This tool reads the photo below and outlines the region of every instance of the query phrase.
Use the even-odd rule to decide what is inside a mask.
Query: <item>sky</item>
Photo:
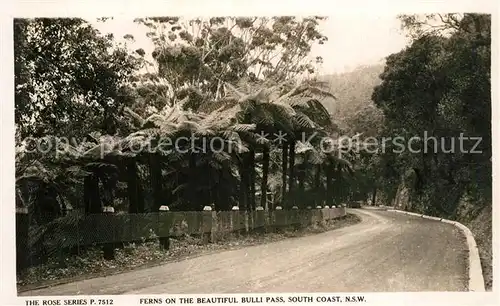
[[[369,65],[379,63],[383,63],[385,57],[402,49],[406,46],[407,40],[404,34],[400,29],[400,24],[395,16],[343,15],[330,17],[322,28],[323,32],[329,39],[327,44],[313,48],[312,52],[324,57],[323,74],[338,73],[351,70],[356,67],[362,65]]]
[[[331,16],[320,25],[319,29],[328,38],[328,42],[323,45],[314,45],[310,57],[322,56],[324,61],[318,72],[322,74],[332,74],[350,71],[359,66],[383,63],[386,56],[399,51],[409,42],[400,28],[400,24],[395,15],[382,15],[384,16],[342,14],[337,16]],[[121,39],[125,34],[132,34],[136,42],[130,47],[137,48],[143,48],[147,52],[152,51],[152,45],[145,35],[144,27],[137,25],[130,19],[115,19],[102,23],[89,21],[104,34],[113,33],[117,39]]]

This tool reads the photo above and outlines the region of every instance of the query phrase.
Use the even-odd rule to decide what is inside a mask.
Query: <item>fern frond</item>
[[[294,120],[299,127],[302,128],[307,129],[314,128],[316,125],[308,116],[302,113],[297,113],[295,117],[294,116]]]
[[[295,148],[296,155],[297,154],[302,154],[309,151],[314,150],[313,146],[309,143],[305,143],[301,141],[297,141]]]
[[[255,131],[256,127],[256,124],[243,124],[237,123],[239,124],[235,124],[229,128],[232,130],[238,132],[251,132]]]
[[[144,124],[145,120],[138,114],[132,110],[128,107],[125,107],[124,110],[125,114],[129,115],[135,122],[137,126],[141,127]]]
[[[218,152],[214,152],[213,155],[216,160],[222,163],[222,162],[226,162],[231,160],[231,156],[226,152],[222,151]]]

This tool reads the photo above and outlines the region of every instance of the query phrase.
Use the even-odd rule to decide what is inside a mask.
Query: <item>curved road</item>
[[[21,293],[20,296],[39,295],[56,295],[139,294],[226,293],[315,292],[365,292],[388,291],[467,291],[467,245],[461,232],[450,224],[374,209],[354,209],[350,211],[360,216],[363,221],[355,225],[311,236],[289,239],[273,243],[211,254],[150,268]]]

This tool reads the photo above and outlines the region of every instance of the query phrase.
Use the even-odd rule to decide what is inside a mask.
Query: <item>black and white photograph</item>
[[[370,303],[370,293],[433,292],[494,292],[493,268],[492,29],[493,12],[470,11],[400,12],[344,14],[325,8],[314,14],[245,14],[181,15],[160,7],[151,15],[49,16],[17,16],[10,19],[13,47],[13,102],[15,149],[15,179],[9,201],[2,204],[14,213],[2,216],[15,226],[15,247],[1,264],[15,268],[15,297],[20,305],[121,305],[112,296],[131,295],[130,304],[293,304]]]

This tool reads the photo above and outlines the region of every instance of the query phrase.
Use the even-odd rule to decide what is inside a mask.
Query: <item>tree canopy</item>
[[[321,17],[182,18],[170,17],[135,19],[138,26],[144,27],[154,48],[150,55],[142,48],[133,50],[98,31],[82,19],[16,19],[14,23],[16,79],[17,171],[21,200],[43,208],[42,201],[49,201],[61,209],[63,203],[75,202],[72,206],[88,212],[99,212],[104,204],[133,212],[153,211],[165,203],[178,210],[196,210],[213,203],[218,209],[228,209],[235,205],[251,210],[268,203],[255,195],[273,193],[273,204],[288,207],[371,199],[378,191],[389,202],[402,182],[410,186],[416,209],[440,215],[455,216],[460,198],[467,196],[482,204],[490,198],[491,178],[490,16],[477,14],[399,16],[412,41],[408,48],[387,57],[385,66],[362,67],[348,74],[316,77],[314,72],[323,59],[309,56],[313,45],[326,43],[329,39],[320,32]],[[357,136],[362,143],[370,138],[426,136],[439,138],[437,151],[430,150],[433,142],[416,141],[423,153],[395,152],[392,144],[383,152],[349,151],[343,155],[321,152],[319,138],[342,135]],[[440,151],[442,138],[446,147],[458,147],[451,139],[461,137],[482,137],[475,149],[479,154]],[[71,154],[38,155],[27,151],[26,136]],[[199,139],[182,145],[182,152],[162,149],[164,139],[175,141],[194,134]],[[221,141],[214,153],[201,150],[204,144],[217,139]],[[443,188],[458,196],[456,200],[442,201]],[[39,201],[25,195],[40,192]],[[277,141],[271,138],[279,133],[287,135]],[[62,139],[77,137],[78,141],[69,142]],[[470,141],[465,144],[472,150],[475,144]],[[136,152],[136,146],[149,149]]]
[[[395,159],[390,173],[397,176],[404,175],[410,169],[415,185],[411,186],[418,199],[415,203],[423,212],[456,217],[460,198],[465,195],[475,199],[477,204],[486,205],[491,199],[491,84],[490,59],[491,20],[489,15],[469,14],[462,15],[450,14],[446,15],[430,15],[423,18],[416,16],[401,16],[404,26],[415,39],[411,45],[404,50],[388,57],[386,67],[381,75],[382,83],[375,88],[372,98],[375,103],[384,112],[385,122],[383,136],[403,135],[408,138],[416,135],[422,138],[419,144],[422,154],[414,154],[407,151],[400,154],[388,153],[384,155],[384,159]],[[461,148],[458,141],[461,136],[466,138],[471,137]],[[437,139],[437,145],[432,141],[425,141],[424,134]],[[430,20],[440,20],[439,26]],[[449,194],[455,195],[455,199],[448,199]]]
[[[15,65],[15,118],[18,131],[23,137],[32,136],[56,135],[68,137],[84,135],[98,129],[105,133],[112,134],[116,132],[116,114],[122,105],[127,103],[125,85],[136,68],[136,61],[122,48],[114,44],[111,36],[103,36],[86,21],[76,18],[39,18],[35,19],[14,19]]]
[[[104,205],[131,212],[155,211],[164,204],[178,210],[199,210],[213,203],[218,210],[226,210],[236,205],[248,210],[267,203],[267,197],[256,198],[256,194],[274,193],[274,205],[290,206],[307,204],[294,201],[295,185],[303,192],[314,192],[316,202],[334,201],[333,195],[328,199],[317,191],[323,183],[321,173],[335,170],[338,159],[313,159],[313,164],[329,163],[329,167],[314,169],[315,177],[305,166],[309,161],[300,159],[304,153],[301,135],[324,131],[334,126],[328,112],[320,101],[326,97],[335,98],[325,83],[310,77],[321,58],[310,58],[309,53],[313,44],[324,44],[328,39],[317,30],[322,17],[216,18],[187,20],[175,17],[135,19],[136,23],[148,29],[147,36],[155,47],[150,55],[142,49],[132,50],[125,45],[116,43],[112,35],[103,35],[82,19],[20,19],[15,21],[16,55],[16,119],[18,135],[18,165],[17,170],[20,205],[31,207],[46,207],[38,213],[50,211],[62,215],[69,207],[91,213],[99,213]],[[51,147],[50,155],[31,150],[37,146]],[[273,141],[272,136],[278,133],[286,135],[281,142]],[[216,149],[203,147],[215,140],[220,141]],[[165,149],[165,140],[174,141],[175,145]],[[196,139],[191,142],[177,142],[187,137]],[[69,165],[75,175],[66,173]],[[125,40],[133,40],[132,35],[126,35]],[[29,142],[22,140],[27,136],[33,139]],[[39,197],[29,197],[34,191]]]

